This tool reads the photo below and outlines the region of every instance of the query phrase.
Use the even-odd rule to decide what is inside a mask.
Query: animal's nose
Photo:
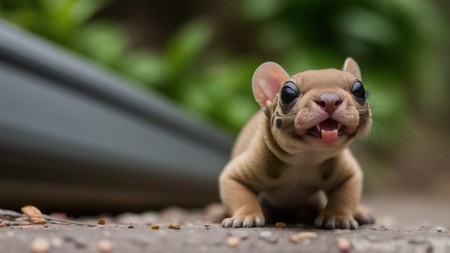
[[[318,105],[325,111],[329,114],[331,114],[335,111],[337,110],[338,106],[342,103],[342,99],[335,93],[331,92],[325,92],[321,94],[315,102]]]

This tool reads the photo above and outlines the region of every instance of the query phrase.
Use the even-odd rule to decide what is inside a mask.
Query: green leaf
[[[114,26],[108,23],[105,22],[99,23],[92,24],[80,32],[77,42],[78,42],[78,49],[102,63],[109,66],[117,66],[123,59],[126,50],[129,46],[129,40],[127,34],[117,26]]]
[[[341,33],[346,34],[357,40],[362,40],[366,42],[371,43],[385,47],[389,47],[395,44],[399,39],[397,35],[399,33],[398,29],[394,23],[381,13],[372,10],[361,8],[349,8],[341,13],[340,13],[337,24],[337,29],[339,29]]]
[[[169,79],[170,71],[170,66],[166,59],[159,56],[154,53],[148,52],[134,52],[126,56],[120,63],[126,74],[148,85],[153,86],[157,86],[162,84]]]
[[[189,22],[181,28],[171,40],[166,50],[166,56],[169,61],[174,67],[174,69],[180,72],[188,68],[189,65],[193,63],[206,48],[210,42],[213,34],[213,30],[210,21],[203,19],[199,19]]]

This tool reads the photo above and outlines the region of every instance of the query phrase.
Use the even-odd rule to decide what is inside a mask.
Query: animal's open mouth
[[[330,118],[328,118],[328,119],[320,123],[315,126],[308,129],[305,134],[311,136],[321,139],[326,142],[333,142],[337,140],[339,136],[345,135],[346,133],[346,127],[339,122]]]

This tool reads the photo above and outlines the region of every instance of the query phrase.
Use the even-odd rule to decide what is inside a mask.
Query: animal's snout
[[[330,115],[337,110],[338,106],[342,104],[342,100],[336,93],[330,92],[323,92],[318,98],[315,102],[318,105],[325,111]]]

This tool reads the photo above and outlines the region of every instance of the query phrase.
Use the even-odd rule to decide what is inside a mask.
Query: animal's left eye
[[[286,105],[291,103],[293,101],[299,96],[297,87],[296,86],[292,81],[289,81],[285,83],[281,91],[280,97],[282,104]]]
[[[357,80],[359,81],[354,82],[351,88],[351,92],[357,99],[361,100],[365,100],[367,97],[367,95],[363,85],[361,81]]]

